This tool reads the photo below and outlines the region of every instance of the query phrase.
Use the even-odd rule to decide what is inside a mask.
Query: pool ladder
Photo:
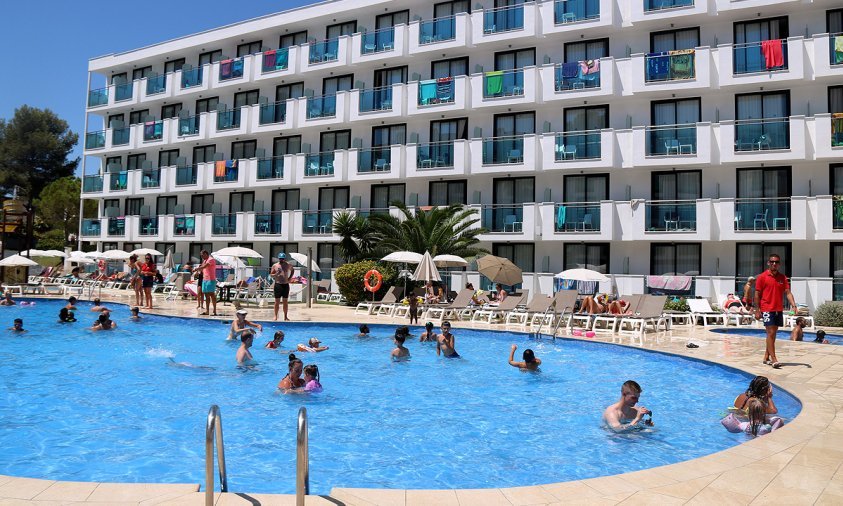
[[[541,331],[544,324],[545,320],[547,320],[548,313],[555,310],[556,301],[554,300],[549,307],[545,310],[544,315],[542,319],[538,328],[534,334],[534,338],[538,339],[541,335]],[[557,333],[558,329],[564,318],[565,309],[560,314],[555,323],[552,331],[550,335],[555,340]]]

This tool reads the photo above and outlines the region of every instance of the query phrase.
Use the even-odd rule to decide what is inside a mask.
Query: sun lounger
[[[487,305],[480,309],[475,311],[472,315],[472,322],[485,320],[490,325],[494,320],[499,318],[503,319],[511,311],[515,310],[518,305],[522,304],[528,295],[528,291],[524,289],[523,293],[508,296],[504,301],[497,305]]]
[[[718,304],[722,312],[724,324],[727,325],[733,321],[736,326],[745,325],[751,325],[754,321],[754,314],[745,308],[741,302],[740,312],[736,312],[727,308],[726,305],[726,301],[728,298],[728,294],[718,294]]]
[[[688,299],[687,302],[691,311],[694,326],[697,325],[700,320],[703,326],[708,326],[710,321],[716,322],[714,324],[726,325],[727,323],[726,316],[721,312],[715,311],[710,305],[708,299]]]
[[[429,305],[424,313],[424,319],[429,320],[435,320],[440,322],[446,319],[461,319],[461,312],[468,308],[471,303],[472,297],[475,292],[470,289],[463,289],[457,295],[452,302],[446,305]]]
[[[403,287],[392,287],[384,296],[381,301],[360,301],[355,309],[354,315],[362,314],[373,315],[377,308],[383,304],[393,304],[398,300],[398,296],[403,292]]]
[[[647,327],[652,326],[654,331],[657,331],[661,325],[665,331],[669,330],[667,322],[663,315],[664,305],[668,296],[642,295],[637,306],[634,310],[634,314],[625,316],[620,321],[618,327],[618,333],[623,334],[630,334],[638,336],[643,336],[646,331]]]
[[[522,326],[526,326],[531,320],[533,315],[538,313],[545,314],[553,303],[553,298],[544,295],[540,293],[535,295],[531,301],[530,301],[523,310],[515,309],[506,315],[505,324],[516,323]]]
[[[627,301],[626,311],[622,314],[605,313],[593,315],[591,330],[597,333],[605,332],[612,333],[616,333],[621,320],[626,316],[634,315],[634,313],[639,306],[642,295],[637,295],[622,296],[621,299]]]

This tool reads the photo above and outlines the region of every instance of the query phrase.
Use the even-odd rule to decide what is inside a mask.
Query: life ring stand
[[[364,288],[368,291],[374,294],[376,292],[382,287],[383,277],[379,271],[375,269],[370,269],[364,276]],[[371,278],[374,277],[376,281],[374,285],[371,284]]]

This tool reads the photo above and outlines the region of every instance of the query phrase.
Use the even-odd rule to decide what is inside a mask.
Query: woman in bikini
[[[278,389],[286,392],[302,388],[305,386],[305,380],[301,377],[303,370],[303,362],[294,355],[296,354],[289,354],[288,373],[278,384]]]
[[[756,398],[763,402],[766,407],[766,414],[777,414],[778,411],[773,401],[773,389],[767,377],[761,376],[757,376],[751,382],[747,390],[736,397],[734,403],[734,407],[740,410],[746,410],[749,399]]]

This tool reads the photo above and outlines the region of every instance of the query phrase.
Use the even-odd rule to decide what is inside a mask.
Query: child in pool
[[[319,379],[319,373],[317,365],[313,364],[309,364],[308,366],[304,367],[303,372],[305,384],[304,391],[315,393],[320,393],[323,389]]]
[[[59,322],[75,322],[77,321],[75,317],[74,312],[65,307],[60,310],[59,317]]]
[[[757,436],[767,434],[779,428],[784,424],[780,417],[768,415],[766,406],[760,399],[752,397],[747,402],[747,421],[742,421],[732,413],[721,421],[726,429],[733,433],[744,432],[748,435]]]
[[[391,360],[396,361],[402,361],[410,358],[410,352],[404,345],[407,335],[407,327],[401,327],[395,330],[394,341],[396,348],[391,353]]]
[[[131,308],[130,312],[131,312],[130,320],[137,321],[141,319],[139,315],[139,307],[136,306]]]
[[[277,330],[274,335],[273,340],[266,343],[265,348],[270,349],[280,349],[281,345],[284,340],[285,336],[284,332],[281,330]]]
[[[358,337],[369,337],[370,332],[369,327],[365,324],[363,324],[359,326],[359,332]]]
[[[20,318],[16,318],[13,322],[13,327],[9,328],[10,331],[21,333],[26,332],[26,331],[23,327],[23,320]]]

